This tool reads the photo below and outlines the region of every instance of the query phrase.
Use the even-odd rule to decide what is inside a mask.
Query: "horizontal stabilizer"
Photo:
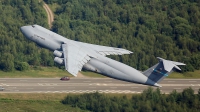
[[[164,69],[169,72],[175,67],[176,69],[181,70],[177,65],[186,65],[186,64],[178,62],[168,60],[162,59],[164,58],[157,57],[159,60],[163,62]]]

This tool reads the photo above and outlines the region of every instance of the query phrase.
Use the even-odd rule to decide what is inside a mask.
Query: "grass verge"
[[[20,112],[24,111],[31,112],[85,112],[78,108],[74,108],[68,105],[63,105],[60,101],[64,99],[66,96],[66,94],[45,94],[34,94],[29,93],[25,94],[20,93],[14,94],[2,94],[4,93],[0,94],[0,108],[1,106],[0,112]]]
[[[31,70],[23,71],[18,71],[6,72],[0,71],[0,77],[3,78],[26,78],[31,77],[36,78],[45,77],[49,78],[52,77],[52,78],[56,77],[71,76],[69,73],[64,70],[60,69],[56,67],[41,67],[37,68],[31,68]]]
[[[50,78],[54,78],[66,76],[73,77],[73,76],[66,71],[58,68],[56,67],[37,67],[35,68],[31,68],[30,70],[24,71],[16,71],[8,72],[0,71],[0,77],[3,78],[43,78],[41,77]],[[90,77],[98,77],[105,78],[105,76],[95,73],[91,72],[82,71],[81,73],[85,76]]]
[[[177,72],[174,72],[167,77],[168,78],[175,78],[188,79],[200,78],[200,70],[197,70],[193,72],[186,72],[182,74]]]
[[[24,111],[31,112],[88,112],[80,109],[81,108],[76,108],[72,107],[69,105],[64,105],[60,102],[68,95],[77,95],[75,94],[57,93],[1,93],[0,96],[0,107],[4,107],[0,109],[0,112],[20,112]],[[123,96],[125,95],[119,94],[104,94],[107,96],[114,96],[118,97]],[[132,96],[132,94],[126,94],[127,98],[131,98]]]

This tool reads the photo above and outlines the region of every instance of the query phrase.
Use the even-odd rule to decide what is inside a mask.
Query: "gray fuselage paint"
[[[80,46],[82,47],[86,49],[87,49],[87,53],[94,56],[90,61],[83,66],[83,68],[84,68],[91,71],[99,73],[106,76],[121,80],[125,81],[132,82],[140,84],[150,85],[155,86],[155,82],[147,78],[147,77],[137,70],[131,67],[120,62],[116,61],[104,56],[97,53],[86,46]],[[41,46],[52,51],[58,50],[60,51],[62,50],[61,45],[62,47],[62,44],[71,42],[76,44],[78,45],[83,42],[77,42],[66,38],[53,32],[42,27],[37,25],[33,25],[35,26],[24,26],[21,28],[22,34],[23,32],[24,36],[33,41],[40,46]],[[87,68],[90,67],[91,69]],[[22,29],[23,27],[23,31]]]

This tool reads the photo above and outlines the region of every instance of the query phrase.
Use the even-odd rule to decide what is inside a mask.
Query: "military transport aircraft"
[[[55,57],[54,60],[57,63],[65,66],[65,68],[68,72],[74,76],[77,76],[77,73],[83,69],[81,68],[83,68],[90,71],[96,72],[103,75],[120,80],[136,83],[141,84],[154,86],[158,87],[162,87],[157,83],[159,82],[173,71],[176,69],[181,70],[177,65],[186,65],[183,63],[177,62],[163,59],[163,58],[158,57],[159,61],[157,64],[143,72],[137,70],[129,66],[122,63],[106,57],[106,55],[120,55],[133,53],[130,51],[125,49],[112,47],[103,46],[85,43],[71,40],[42,27],[38,25],[30,25],[28,26],[24,26],[20,28],[20,29],[24,36],[39,45],[52,51]]]

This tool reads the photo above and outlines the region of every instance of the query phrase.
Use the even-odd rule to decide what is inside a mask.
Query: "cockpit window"
[[[32,25],[33,28],[36,26]]]

